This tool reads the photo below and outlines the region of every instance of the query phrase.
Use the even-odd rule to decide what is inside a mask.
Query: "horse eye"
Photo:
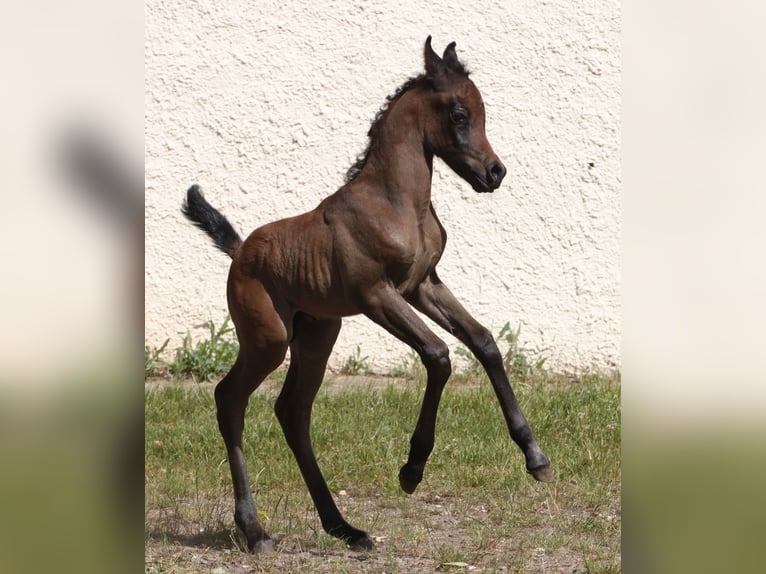
[[[462,125],[468,122],[468,116],[463,110],[459,109],[455,109],[450,111],[450,118],[453,123],[457,125]]]

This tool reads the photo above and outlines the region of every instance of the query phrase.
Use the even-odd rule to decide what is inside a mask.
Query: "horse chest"
[[[419,227],[417,232],[409,243],[408,248],[402,250],[400,258],[392,267],[391,277],[396,285],[399,292],[406,293],[414,291],[423,280],[431,274],[442,255],[445,245],[444,238],[438,226],[430,225]]]

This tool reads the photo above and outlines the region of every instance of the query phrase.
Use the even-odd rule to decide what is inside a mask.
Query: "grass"
[[[211,387],[185,384],[182,380],[206,381],[229,370],[238,349],[227,318],[218,329],[209,322],[210,339],[196,342],[188,335],[170,363],[161,360],[167,341],[158,349],[145,348],[145,377],[163,376],[175,384],[154,386],[145,393],[146,431],[146,572],[368,572],[465,571],[477,569],[487,572],[586,572],[611,574],[620,572],[620,377],[588,374],[576,378],[555,375],[544,368],[545,358],[534,356],[519,344],[519,332],[506,323],[496,337],[518,398],[557,474],[551,485],[536,484],[524,471],[522,454],[510,440],[496,400],[478,362],[462,347],[456,352],[466,359],[444,394],[438,420],[436,444],[422,484],[412,497],[400,492],[396,473],[406,456],[425,385],[425,368],[413,351],[390,374],[400,380],[355,387],[351,383],[326,385],[318,396],[313,413],[312,437],[317,457],[340,509],[351,523],[369,531],[378,546],[373,554],[353,553],[323,531],[296,464],[272,412],[281,373],[250,398],[244,442],[253,491],[266,529],[285,536],[275,555],[255,557],[243,552],[244,543],[232,520],[233,503],[228,465],[216,422]],[[358,345],[339,373],[346,375],[369,374],[369,361]]]
[[[241,572],[368,572],[465,571],[478,567],[484,572],[620,572],[620,378],[591,375],[574,380],[539,375],[527,383],[515,383],[515,390],[542,446],[555,465],[556,479],[552,484],[535,483],[525,472],[522,454],[510,440],[494,394],[485,380],[477,385],[448,385],[440,407],[435,448],[418,491],[410,497],[400,492],[396,473],[406,458],[423,391],[422,377],[405,384],[391,384],[378,391],[346,385],[320,391],[313,411],[312,434],[316,455],[341,511],[352,524],[367,530],[378,541],[375,553],[354,553],[322,531],[312,503],[273,413],[275,394],[272,386],[253,394],[247,415],[244,446],[254,495],[267,531],[285,535],[275,554],[256,558],[242,552],[243,542],[232,521],[233,504],[228,464],[215,421],[214,402],[209,388],[185,385],[162,386],[146,391],[146,572]],[[413,359],[410,370],[418,369]]]

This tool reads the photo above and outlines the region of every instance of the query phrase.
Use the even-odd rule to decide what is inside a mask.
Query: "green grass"
[[[318,461],[342,511],[351,523],[381,538],[373,558],[361,562],[339,542],[324,534],[295,462],[273,413],[274,393],[263,389],[252,395],[247,415],[244,446],[254,496],[267,531],[286,535],[276,557],[257,559],[238,551],[243,542],[233,525],[230,477],[223,444],[217,430],[212,392],[195,386],[163,386],[146,392],[146,521],[148,561],[156,571],[197,572],[193,567],[163,551],[175,546],[207,548],[215,558],[266,568],[267,563],[279,571],[322,572],[369,571],[410,572],[422,561],[427,570],[466,571],[459,563],[481,567],[484,571],[541,572],[555,564],[577,563],[573,572],[620,572],[620,377],[587,376],[570,382],[541,378],[514,387],[540,443],[555,465],[556,481],[549,485],[534,482],[525,472],[523,456],[510,439],[490,385],[448,384],[439,413],[435,447],[419,489],[410,498],[399,490],[397,472],[405,460],[422,396],[423,382],[392,385],[378,391],[348,386],[320,392],[313,411],[312,436]]]

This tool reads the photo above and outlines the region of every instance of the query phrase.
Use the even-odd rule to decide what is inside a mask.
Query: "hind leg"
[[[275,405],[275,411],[284,433],[286,440],[294,455],[319,515],[324,530],[333,536],[342,540],[354,549],[372,549],[373,544],[366,533],[351,526],[344,520],[334,501],[316,460],[310,438],[310,427],[311,411],[314,399],[323,379],[327,361],[341,326],[341,319],[316,319],[298,312],[294,321],[294,336],[290,346],[291,352],[290,367],[282,390]]]
[[[245,413],[250,395],[272,371],[281,364],[285,356],[289,339],[289,333],[282,318],[274,309],[268,297],[249,300],[247,321],[243,321],[241,312],[235,315],[236,307],[232,307],[232,314],[234,318],[240,343],[240,353],[233,368],[215,389],[218,425],[226,447],[233,485],[235,500],[235,521],[246,537],[249,550],[255,552],[272,549],[272,542],[259,521],[256,507],[251,494],[245,460],[242,449],[242,439]]]
[[[225,444],[232,478],[235,500],[235,522],[245,535],[249,550],[254,553],[272,549],[271,541],[259,521],[256,507],[250,491],[249,481],[242,446],[242,440],[245,413],[250,395],[273,369],[267,367],[265,362],[260,369],[247,369],[239,359],[231,372],[216,386],[215,393],[218,425]],[[271,364],[279,365],[275,357]]]

